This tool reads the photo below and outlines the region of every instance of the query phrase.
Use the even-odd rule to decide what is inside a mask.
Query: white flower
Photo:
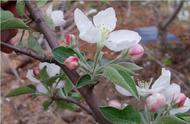
[[[59,10],[54,10],[53,12],[53,5],[51,4],[46,11],[47,16],[48,16],[52,19],[54,26],[61,26],[65,23],[64,16],[64,15],[63,11]]]
[[[170,86],[170,81],[171,75],[170,71],[165,69],[164,67],[162,70],[161,76],[155,81],[151,87],[150,88],[150,83],[141,83],[141,86],[136,86],[137,88],[137,90],[140,96],[146,96],[150,94],[161,92],[167,88],[171,87],[169,86],[173,87],[174,84],[171,84]],[[116,90],[123,95],[127,96],[131,96],[131,93],[123,88],[117,85],[116,86]]]
[[[133,31],[127,30],[122,30],[112,31],[115,29],[117,20],[116,15],[114,9],[111,7],[99,12],[98,14],[93,17],[93,22],[89,20],[87,16],[79,9],[77,8],[74,12],[74,19],[77,27],[80,33],[79,35],[80,39],[81,39],[89,43],[98,43],[105,46],[114,51],[119,51],[127,49],[135,45],[139,42],[140,42],[141,38],[138,33]]]
[[[36,88],[38,92],[45,93],[47,93],[48,92],[46,88],[40,81],[41,80],[36,79],[33,73],[33,70],[28,70],[26,77],[32,82],[35,84],[36,84]],[[60,72],[60,67],[54,64],[50,64],[45,62],[44,63],[40,63],[39,66],[40,70],[41,69],[46,66],[47,72],[50,77],[54,76]],[[64,81],[60,81],[56,87],[55,87],[55,83],[54,82],[53,87],[57,88],[62,88],[64,85]]]

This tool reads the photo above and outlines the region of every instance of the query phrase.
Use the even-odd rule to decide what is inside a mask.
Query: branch
[[[13,50],[17,53],[23,54],[29,56],[42,62],[48,62],[51,63],[56,61],[52,58],[44,55],[40,55],[32,50],[27,48],[23,48],[21,49],[9,44],[4,42],[0,42],[1,46],[1,47],[8,48],[12,49]]]
[[[179,12],[183,6],[184,0],[182,0],[173,13],[162,25],[161,27],[162,29],[166,29],[170,23],[174,20]]]
[[[88,108],[81,104],[79,104],[81,103],[73,99],[68,97],[66,98],[58,96],[54,96],[53,98],[52,96],[52,100],[61,101],[61,100],[72,103],[78,106],[84,110],[89,114],[92,115],[92,113]]]
[[[26,6],[33,19],[36,23],[40,29],[41,31],[44,35],[48,43],[52,49],[53,49],[59,45],[55,42],[57,41],[55,35],[56,34],[52,31],[50,29],[46,23],[43,18],[43,16],[40,10],[37,6],[35,2],[36,1],[32,1],[29,0],[25,1]],[[87,104],[88,104],[91,109],[93,113],[94,118],[101,124],[110,124],[104,117],[100,111],[99,107],[98,106],[96,98],[93,93],[92,89],[89,87],[83,87],[79,89],[78,89],[80,93],[85,100]],[[73,71],[69,70],[66,66],[62,65],[63,64],[55,63],[57,64],[61,67],[66,74],[72,82],[75,85],[79,78],[80,78],[79,74],[75,71]]]

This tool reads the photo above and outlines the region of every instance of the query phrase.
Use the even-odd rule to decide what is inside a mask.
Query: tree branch
[[[0,41],[1,47],[8,48],[12,49],[13,50],[17,53],[23,54],[29,56],[42,62],[56,63],[54,62],[56,61],[52,58],[44,55],[40,55],[32,50],[27,48],[24,48],[20,49],[14,46],[7,43],[1,42]]]
[[[79,102],[73,99],[68,97],[66,98],[58,96],[54,96],[53,98],[52,96],[52,100],[59,101],[63,100],[64,101],[72,103],[78,106],[84,110],[89,114],[92,115],[92,112],[86,107]]]
[[[33,19],[36,23],[45,37],[48,42],[48,43],[52,49],[58,46],[59,45],[55,42],[57,41],[55,35],[56,34],[52,31],[50,29],[46,23],[43,18],[43,16],[40,10],[37,6],[35,2],[36,1],[32,1],[28,0],[26,1],[25,2],[26,6]],[[85,100],[87,104],[88,104],[91,109],[93,113],[94,118],[101,124],[112,124],[106,120],[100,111],[100,110],[97,103],[96,97],[95,97],[91,88],[87,86],[88,87],[83,87],[79,89],[78,89],[80,93]],[[57,63],[63,70],[69,78],[75,85],[80,76],[79,75],[76,71],[72,71],[70,70],[65,66],[61,64]]]
[[[184,0],[182,0],[173,13],[162,25],[161,27],[162,29],[166,29],[170,23],[174,20],[183,6]]]

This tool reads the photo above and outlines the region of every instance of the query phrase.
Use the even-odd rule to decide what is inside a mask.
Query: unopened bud
[[[75,40],[75,36],[72,34],[67,34],[65,37],[65,41],[66,45],[70,45],[73,40]]]
[[[144,52],[144,48],[139,44],[138,44],[130,48],[129,49],[128,54],[133,60],[137,60],[143,56]]]
[[[184,104],[187,98],[187,96],[183,93],[179,93],[181,94],[177,94],[174,98],[176,104],[177,103],[179,107],[182,107]]]
[[[64,62],[65,65],[71,70],[73,70],[77,68],[79,64],[79,59],[78,58],[74,56],[71,56],[67,58]]]
[[[148,97],[147,96],[146,103],[146,104],[148,108],[151,112],[156,112],[160,109],[166,105],[166,100],[164,96],[165,95],[163,95],[159,93],[154,93],[156,94],[153,94]]]

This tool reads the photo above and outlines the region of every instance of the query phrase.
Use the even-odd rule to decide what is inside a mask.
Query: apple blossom
[[[79,65],[79,59],[78,58],[74,56],[71,56],[67,58],[64,62],[65,65],[71,70],[72,70],[76,69]]]
[[[74,12],[74,20],[78,29],[80,33],[79,35],[80,39],[81,39],[89,43],[97,43],[101,46],[105,46],[114,51],[120,51],[125,50],[135,45],[140,42],[141,38],[138,33],[130,30],[122,30],[112,31],[115,29],[117,20],[115,12],[113,8],[111,7],[99,12],[98,14],[93,17],[93,22],[89,20],[87,16],[79,9],[77,8]]]
[[[177,94],[174,99],[175,103],[177,103],[179,107],[182,107],[184,104],[187,98],[187,96],[183,93],[179,93],[181,94]]]
[[[129,47],[128,54],[133,60],[137,60],[142,57],[144,53],[144,49],[143,48],[140,44],[136,44],[136,45],[130,48]]]
[[[121,108],[121,103],[117,100],[110,100],[108,103],[108,105],[116,108]]]
[[[66,45],[70,45],[73,40],[75,40],[75,36],[72,34],[67,34],[65,37],[65,41]]]
[[[52,77],[53,76],[54,76],[60,72],[60,67],[54,64],[50,64],[45,62],[44,63],[40,63],[39,66],[40,67],[36,67],[32,70],[28,70],[26,77],[35,84],[36,84],[36,88],[38,92],[42,93],[46,93],[48,92],[46,88],[40,81],[41,80],[36,79],[35,76],[36,76],[40,73],[35,73],[38,72],[38,68],[39,70],[46,66],[47,68],[46,67],[48,75]],[[56,87],[56,88],[60,88],[64,86],[64,81],[60,81]],[[55,84],[52,86],[55,87]]]
[[[63,11],[59,10],[54,10],[53,12],[53,5],[51,5],[53,4],[49,5],[48,9],[46,11],[47,16],[48,16],[52,19],[54,26],[62,26],[65,22],[64,18],[64,14]]]
[[[149,110],[153,112],[157,112],[159,109],[163,108],[166,104],[166,100],[164,96],[165,95],[163,95],[159,93],[154,93],[156,94],[153,94],[146,98],[146,104]]]

